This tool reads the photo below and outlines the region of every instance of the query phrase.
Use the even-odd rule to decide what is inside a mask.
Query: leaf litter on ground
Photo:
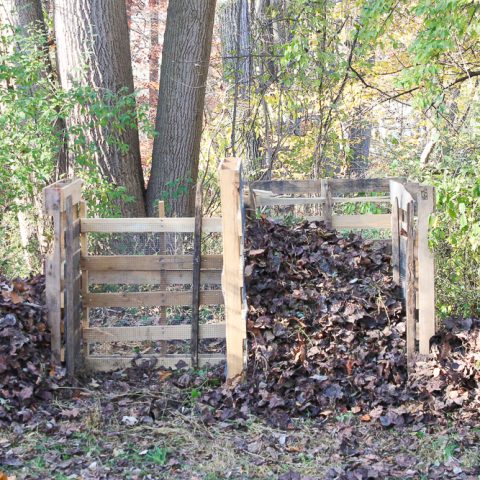
[[[62,369],[52,368],[50,361],[50,337],[45,316],[43,276],[11,281],[0,279],[0,425],[19,437],[25,430],[62,439],[74,437],[90,429],[102,430],[108,439],[112,430],[120,430],[127,436],[171,422],[195,422],[195,430],[211,439],[210,430],[233,437],[233,448],[258,464],[279,460],[278,450],[289,455],[317,455],[319,446],[301,444],[302,432],[311,424],[333,439],[338,462],[316,477],[295,468],[285,470],[280,478],[399,478],[417,478],[418,470],[407,461],[404,452],[389,460],[371,452],[381,447],[362,433],[379,427],[386,431],[431,432],[437,427],[445,435],[462,432],[450,448],[469,449],[478,441],[480,323],[478,319],[448,319],[433,341],[431,357],[419,359],[407,376],[405,353],[405,327],[404,310],[399,289],[392,282],[388,247],[353,235],[344,238],[320,223],[302,223],[288,227],[265,219],[250,220],[247,231],[246,260],[248,311],[248,365],[245,377],[224,383],[224,365],[198,372],[182,369],[164,370],[139,356],[128,369],[107,374],[86,375],[73,385],[67,385]],[[427,465],[428,478],[477,478],[479,460],[468,469],[446,456]],[[100,467],[77,460],[64,463],[66,473],[88,469],[89,478],[110,478]],[[179,452],[156,469],[170,473],[155,478],[180,478],[178,464],[186,461]],[[0,445],[0,461],[19,469],[22,462],[7,443]],[[268,422],[272,433],[252,438],[249,433],[254,418]],[[413,444],[421,443],[422,435]],[[141,451],[150,451],[146,444]]]

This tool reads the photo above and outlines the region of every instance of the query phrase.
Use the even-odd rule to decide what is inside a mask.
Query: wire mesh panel
[[[83,335],[85,361],[87,368],[103,370],[127,366],[138,358],[151,359],[158,365],[174,366],[179,362],[190,363],[190,336],[192,312],[192,299],[193,235],[191,231],[175,233],[173,222],[165,223],[160,219],[105,219],[106,223],[89,219],[82,223],[82,233],[88,236],[88,254],[82,257],[81,264],[88,279],[88,290],[84,291],[84,312]],[[222,239],[217,227],[209,225],[207,220],[207,232],[202,235],[202,255],[200,281],[200,316],[199,345],[200,363],[215,363],[225,358],[225,332],[223,298],[221,290],[222,252]],[[178,219],[179,227],[188,230],[191,225],[183,219]],[[147,227],[138,227],[138,223],[147,221]],[[149,228],[155,231],[144,231]]]

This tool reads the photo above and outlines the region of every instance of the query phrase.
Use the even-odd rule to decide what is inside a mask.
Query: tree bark
[[[116,0],[54,0],[54,25],[57,43],[57,59],[62,86],[67,90],[75,83],[92,86],[102,94],[105,89],[117,93],[123,88],[129,93],[133,92],[133,81],[130,48],[125,1]],[[97,123],[88,127],[87,137],[97,148],[95,160],[103,177],[112,184],[125,187],[126,193],[135,200],[120,203],[122,214],[126,216],[145,216],[144,182],[140,156],[138,130],[135,126],[115,135],[117,141],[129,146],[128,151],[124,152],[117,146],[107,141],[109,133],[108,127],[101,126]],[[88,126],[92,120],[91,116],[77,112],[69,120],[70,125],[81,125]]]
[[[158,135],[155,139],[152,158],[152,168],[147,191],[147,201],[148,215],[156,216],[156,201],[166,199],[167,215],[172,216],[193,215],[195,188],[197,180],[204,103],[215,12],[215,0],[176,0],[169,2],[163,50],[156,124]]]
[[[1,16],[6,18],[6,21],[16,28],[20,29],[25,35],[30,27],[39,28],[42,32],[46,32],[42,9],[41,0],[3,0],[3,4],[2,11],[0,11]]]

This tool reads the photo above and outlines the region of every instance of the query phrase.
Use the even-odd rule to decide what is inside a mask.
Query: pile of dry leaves
[[[44,276],[35,276],[25,280],[18,279],[10,282],[0,277],[0,425],[8,425],[13,420],[25,422],[31,418],[36,405],[40,400],[51,400],[52,379],[50,373],[50,334],[48,330],[45,316],[44,295]]]
[[[305,415],[326,417],[346,411],[361,415],[363,421],[378,420],[383,426],[402,425],[458,408],[468,399],[478,407],[479,381],[478,345],[464,346],[469,342],[479,342],[478,334],[466,332],[447,333],[437,337],[436,356],[426,363],[419,363],[418,370],[407,378],[405,350],[405,319],[399,290],[392,281],[390,257],[386,247],[353,234],[346,238],[326,229],[322,223],[303,223],[293,226],[286,226],[264,219],[250,221],[247,234],[246,265],[248,308],[249,357],[246,380],[205,394],[204,401],[217,409],[216,417],[226,419],[250,413],[265,414],[279,426],[289,426],[292,416]]]

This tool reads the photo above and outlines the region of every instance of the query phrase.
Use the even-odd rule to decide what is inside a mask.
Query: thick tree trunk
[[[118,93],[122,89],[133,93],[133,81],[130,48],[125,1],[116,0],[54,0],[54,22],[57,45],[58,65],[62,86],[67,89],[74,83],[91,86],[97,89],[100,93],[105,89]],[[118,142],[128,145],[128,151],[124,152],[117,146],[107,141],[109,134],[108,127],[102,127],[98,124],[88,129],[88,138],[97,148],[95,159],[103,177],[108,181],[116,185],[125,187],[126,191],[134,200],[127,203],[121,202],[122,214],[128,216],[145,216],[143,171],[141,165],[138,132],[136,127],[126,129],[121,133],[116,133],[115,137]],[[73,125],[88,125],[93,118],[77,113],[68,121]]]
[[[159,199],[166,199],[167,215],[172,216],[193,215],[195,191],[194,187],[197,181],[204,102],[215,11],[215,0],[177,0],[169,2],[162,55],[162,62],[156,124],[158,134],[154,142],[151,173],[147,193],[148,215],[157,216],[156,204]]]
[[[3,5],[0,11],[1,17],[5,16],[8,23],[26,33],[29,28],[38,28],[44,32],[46,31],[42,9],[41,0],[3,0]]]
[[[354,115],[352,124],[348,131],[349,142],[352,153],[350,160],[349,173],[357,177],[361,178],[365,177],[368,171],[369,163],[370,146],[372,133],[372,123],[359,112],[355,115]]]

